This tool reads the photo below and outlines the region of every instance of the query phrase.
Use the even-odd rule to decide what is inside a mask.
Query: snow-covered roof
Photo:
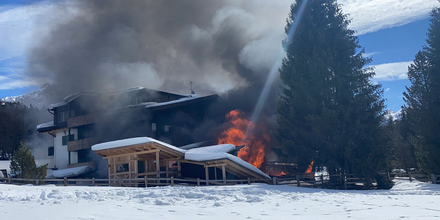
[[[206,146],[207,147],[194,148],[189,150],[188,149],[186,153],[199,154],[209,154],[224,153],[229,152],[235,149],[236,148],[235,145],[229,144],[220,144],[222,145]]]
[[[77,176],[91,171],[94,169],[90,166],[81,166],[79,167],[70,168],[58,170],[54,170],[52,173],[55,178],[60,178]]]
[[[37,125],[36,129],[37,127],[37,130],[44,128],[55,126],[53,121],[48,122],[44,123]]]
[[[228,153],[198,153],[190,152],[191,150],[185,153],[185,159],[188,160],[196,161],[200,162],[212,160],[228,159],[241,166],[256,173],[269,179],[271,178],[263,172],[262,171],[251,164],[239,158]]]
[[[154,103],[153,105],[151,102],[144,106],[148,108],[155,107],[164,106],[172,104],[185,102],[187,101],[194,100],[200,98],[204,98],[198,95],[191,95],[189,96],[175,100],[166,102]]]
[[[112,94],[115,94],[124,93],[136,91],[143,90],[146,88],[139,86],[135,87],[130,88],[115,92],[112,92]]]
[[[162,145],[170,149],[183,153],[187,152],[186,151],[166,143],[147,137],[139,137],[137,138],[132,138],[114,141],[97,144],[92,146],[92,150],[95,151],[122,147],[139,144],[154,142]]]
[[[63,101],[64,102],[60,102],[49,105],[48,109],[53,110],[53,109],[67,104],[67,103]]]

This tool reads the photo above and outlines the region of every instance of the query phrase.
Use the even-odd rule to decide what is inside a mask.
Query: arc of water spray
[[[267,79],[264,87],[261,93],[253,113],[251,119],[252,123],[255,125],[258,121],[261,115],[262,109],[267,99],[269,93],[278,74],[278,69],[281,65],[283,59],[285,55],[284,48],[288,48],[289,45],[292,40],[295,33],[303,15],[306,7],[309,1],[310,0],[304,0],[300,6],[300,7],[293,23],[289,28],[286,40],[283,45],[277,57],[276,61],[272,67]],[[246,133],[246,140],[252,132],[254,128],[248,127]],[[300,0],[297,0],[297,4],[298,2]]]

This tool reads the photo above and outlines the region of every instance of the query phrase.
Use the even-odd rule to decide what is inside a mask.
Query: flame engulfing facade
[[[244,117],[244,113],[239,110],[233,110],[226,115],[226,119],[228,120],[229,128],[226,129],[218,140],[218,144],[233,144],[237,146],[242,145],[246,145],[238,153],[238,157],[250,163],[258,168],[262,168],[263,163],[265,159],[266,151],[266,147],[270,141],[270,137],[266,129],[262,126],[256,125],[252,122]]]

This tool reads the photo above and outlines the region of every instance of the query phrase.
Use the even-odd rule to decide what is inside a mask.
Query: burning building
[[[37,126],[38,132],[50,134],[53,138],[53,146],[48,147],[48,155],[53,157],[53,163],[48,165],[54,170],[78,167],[85,167],[96,168],[100,163],[96,156],[91,150],[91,146],[98,143],[142,136],[146,136],[179,146],[195,142],[193,131],[198,128],[203,121],[208,108],[218,100],[218,95],[200,96],[193,94],[187,96],[137,87],[115,93],[103,94],[92,92],[82,92],[73,94],[66,97],[61,102],[50,105],[48,111],[52,114],[54,120]],[[55,178],[60,172],[54,171]]]

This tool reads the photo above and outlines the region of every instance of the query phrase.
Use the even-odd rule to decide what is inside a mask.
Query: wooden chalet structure
[[[103,143],[92,146],[94,153],[108,160],[108,169],[109,179],[120,181],[126,179],[160,177],[174,177],[211,180],[222,180],[225,185],[227,179],[260,179],[270,180],[270,178],[258,169],[236,157],[225,152],[223,156],[218,157],[219,154],[198,154],[197,151],[184,150],[151,138],[143,137],[138,138],[133,138]],[[129,181],[123,184],[127,186],[136,186],[138,185]],[[187,153],[191,153],[191,157],[187,155]]]

